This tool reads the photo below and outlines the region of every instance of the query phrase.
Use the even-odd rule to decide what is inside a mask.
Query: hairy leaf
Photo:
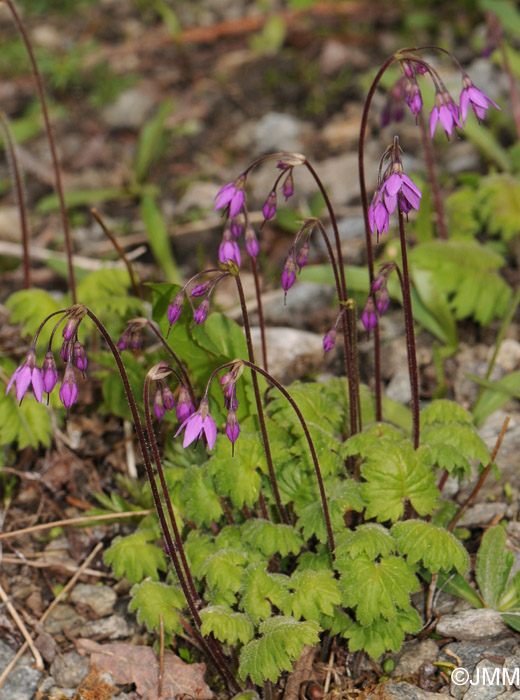
[[[211,478],[207,473],[206,467],[198,467],[194,465],[186,471],[183,487],[183,495],[182,499],[185,507],[185,513],[187,518],[194,521],[196,525],[210,525],[212,521],[218,521],[223,512],[219,499],[214,490]]]
[[[247,555],[240,551],[232,549],[223,549],[208,555],[199,572],[200,576],[205,577],[210,586],[221,591],[229,590],[235,592],[240,589],[243,571],[243,567],[247,561]]]
[[[366,504],[361,495],[361,485],[351,479],[347,479],[338,483],[337,479],[325,482],[325,488],[330,518],[333,531],[342,531],[344,527],[344,514],[349,510],[361,512]],[[297,505],[295,509],[299,517],[298,526],[302,527],[304,536],[308,539],[314,535],[322,542],[328,542],[322,503],[316,489],[316,493],[314,501],[300,509]]]
[[[160,617],[162,616],[165,633],[176,634],[181,632],[183,628],[179,621],[178,611],[186,608],[186,600],[180,587],[165,584],[147,578],[141,583],[134,585],[130,591],[131,601],[128,608],[131,613],[137,611],[137,618],[140,624],[145,624],[150,632],[160,630]]]
[[[247,567],[242,578],[241,597],[240,607],[247,613],[254,623],[258,624],[260,620],[269,618],[272,613],[271,605],[281,610],[284,614],[290,612],[291,596],[289,589],[289,578],[281,574],[271,574],[267,572],[265,563],[256,563]]]
[[[242,527],[242,532],[246,542],[259,550],[268,558],[272,557],[275,553],[279,553],[284,557],[291,553],[295,555],[299,553],[304,543],[303,537],[291,526],[279,523],[275,523],[262,519],[255,519],[251,518]]]
[[[472,424],[473,420],[471,413],[463,408],[455,402],[445,399],[438,399],[433,401],[420,412],[421,427],[439,423],[448,424],[456,423]]]
[[[51,422],[51,414],[46,406],[37,402],[34,398],[29,395],[24,399],[21,405],[17,403],[13,388],[8,396],[0,395],[0,445],[12,445],[16,443],[19,450],[29,447],[37,448],[41,445],[46,447],[50,445],[53,429]]]
[[[34,336],[38,328],[46,316],[63,308],[67,308],[67,302],[63,305],[47,292],[42,290],[34,289],[28,290],[20,290],[11,294],[5,304],[7,308],[11,310],[10,323],[22,323],[22,332],[27,335]],[[40,335],[38,347],[48,344],[51,332],[54,325],[51,320],[44,328]]]
[[[389,440],[382,438],[366,452],[368,457],[361,467],[361,473],[366,482],[363,486],[362,493],[368,504],[366,512],[366,518],[376,518],[381,522],[388,520],[397,521],[403,514],[405,500],[409,499],[415,510],[422,516],[433,512],[439,494],[436,487],[433,471],[424,463],[431,459],[431,454],[423,448],[415,451],[410,442],[403,442],[399,445]]]
[[[333,616],[334,612],[334,606],[340,604],[342,597],[337,580],[333,576],[332,571],[321,570],[317,571],[308,569],[295,573],[291,578],[291,586],[294,590],[291,606],[294,617],[298,619],[303,618],[319,622],[322,615]]]
[[[349,651],[365,650],[372,658],[377,658],[388,650],[398,652],[401,648],[406,633],[415,634],[421,630],[422,621],[414,607],[404,611],[398,611],[394,619],[388,620],[379,617],[368,626],[364,626],[357,622],[348,628],[344,634],[349,640]]]
[[[239,640],[242,644],[246,644],[252,639],[254,632],[253,624],[247,615],[238,612],[234,612],[222,606],[208,606],[200,612],[202,623],[201,631],[204,636],[212,634],[219,640],[228,644],[236,644]]]
[[[506,540],[506,533],[503,527],[497,525],[489,529],[484,533],[477,556],[477,560],[475,576],[482,596],[488,606],[497,609],[506,586],[513,561],[512,553],[505,550]]]
[[[409,562],[414,563],[421,561],[432,573],[437,573],[441,568],[447,572],[454,568],[462,575],[469,567],[469,556],[466,550],[453,534],[444,529],[427,522],[416,520],[408,520],[403,522],[396,523],[391,530],[392,535],[397,540],[399,552],[407,557]]]
[[[124,537],[117,537],[106,551],[103,558],[107,564],[111,564],[117,579],[126,576],[131,583],[138,583],[145,577],[149,577],[154,581],[158,580],[158,572],[167,570],[164,551],[150,542],[150,531],[138,532]]]
[[[277,681],[282,671],[292,671],[292,663],[300,657],[304,645],[315,645],[319,639],[320,626],[315,621],[298,621],[291,617],[285,616],[277,616],[267,620],[260,625],[260,638],[250,642],[243,648],[240,654],[239,674],[244,679],[249,675],[254,684],[261,685],[266,680]]]
[[[396,546],[396,542],[388,530],[384,527],[376,523],[366,523],[357,527],[355,531],[344,531],[338,538],[336,544],[336,555],[338,558],[346,554],[352,559],[364,553],[369,559],[374,560],[380,556],[386,556],[395,552]]]
[[[379,562],[375,562],[365,555],[361,555],[351,559],[345,556],[337,564],[342,567],[340,581],[344,596],[343,602],[346,607],[356,608],[356,613],[359,623],[364,626],[369,625],[381,615],[386,619],[391,620],[396,617],[398,608],[407,609],[411,606],[409,594],[419,589],[419,582],[409,566],[403,559],[396,556],[383,557]]]
[[[214,451],[208,464],[209,470],[215,481],[219,493],[230,498],[237,507],[241,507],[245,504],[250,507],[258,500],[260,485],[260,470],[265,468],[265,457],[261,443],[257,435],[250,435],[242,433],[235,445],[234,456],[230,459],[230,445],[227,439],[217,439]]]

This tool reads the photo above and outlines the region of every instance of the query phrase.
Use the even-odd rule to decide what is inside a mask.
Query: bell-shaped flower
[[[482,91],[475,87],[466,73],[463,78],[463,89],[460,96],[460,115],[462,123],[465,124],[469,107],[473,110],[479,120],[484,119],[486,110],[491,106],[499,110],[501,109],[495,102],[485,95]]]
[[[183,385],[181,385],[179,391],[177,403],[176,408],[176,413],[178,420],[182,423],[188,419],[195,411],[195,406],[192,401],[188,389]]]
[[[185,430],[183,442],[183,447],[186,447],[198,439],[204,434],[206,438],[209,449],[212,450],[216,440],[217,432],[216,423],[209,413],[209,406],[207,398],[202,398],[199,409],[185,420],[176,432],[175,437],[179,435],[182,430]]]
[[[245,199],[243,188],[244,183],[243,178],[238,178],[236,182],[229,183],[220,189],[216,196],[214,201],[216,202],[214,209],[217,210],[229,206],[229,217],[232,218],[236,216],[242,209],[244,205]]]
[[[445,89],[443,92],[437,91],[435,97],[435,104],[430,116],[430,135],[432,139],[438,122],[440,122],[448,137],[450,137],[455,126],[463,129],[463,125],[460,120],[458,107],[448,92]]]
[[[67,409],[67,410],[76,402],[78,395],[78,389],[72,364],[69,362],[66,367],[64,374],[63,381],[60,388],[59,393],[60,400]]]
[[[41,373],[42,373],[43,389],[47,394],[49,396],[57,384],[58,378],[58,373],[53,354],[49,349],[46,355],[43,363]]]
[[[33,346],[26,355],[25,362],[16,369],[9,382],[6,389],[6,395],[8,394],[14,382],[16,386],[16,393],[17,401],[21,403],[30,385],[32,385],[34,395],[37,401],[41,403],[44,389],[41,371],[36,367],[36,354]]]

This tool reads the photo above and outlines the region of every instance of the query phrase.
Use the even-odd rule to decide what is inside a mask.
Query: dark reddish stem
[[[255,293],[257,301],[257,305],[260,331],[261,335],[262,355],[263,365],[265,370],[268,371],[267,349],[265,329],[265,323],[263,313],[263,308],[261,296],[260,282],[257,261],[255,257],[251,258],[253,274],[255,286]]]
[[[55,184],[60,206],[60,209],[64,232],[66,252],[68,265],[69,286],[73,303],[76,303],[76,288],[72,254],[72,244],[70,226],[67,213],[61,177],[61,173],[58,160],[54,138],[51,126],[44,92],[43,83],[29,38],[21,19],[12,0],[5,0],[10,10],[23,41],[30,60],[44,119],[45,128],[50,148],[55,178]]]
[[[258,417],[271,485],[278,510],[283,523],[289,524],[289,519],[286,511],[281,499],[277,482],[270,446],[265,419],[262,400],[258,384],[258,379],[254,371],[252,374],[252,381],[257,409]],[[243,288],[238,273],[235,277],[243,318],[249,361],[251,363],[256,366],[254,357],[254,353],[251,332],[247,308]]]
[[[197,403],[194,389],[188,374],[181,360],[165,339],[161,332],[153,322],[148,321],[148,326],[171,357],[174,360],[182,375],[183,381],[189,392],[192,400],[195,405]]]
[[[418,122],[420,129],[422,143],[431,191],[436,218],[439,235],[441,239],[447,240],[448,236],[444,208],[438,182],[434,161],[432,144],[422,110],[418,114]]]
[[[375,91],[383,75],[390,65],[395,61],[396,57],[392,55],[385,62],[379,70],[372,83],[366,98],[361,121],[360,134],[358,144],[358,161],[360,193],[365,225],[365,234],[370,286],[371,288],[374,278],[374,255],[368,217],[368,202],[365,178],[364,159],[364,150],[369,111]],[[376,418],[377,422],[382,420],[382,396],[381,373],[381,357],[379,328],[377,325],[374,329],[374,364],[375,384]]]
[[[8,158],[8,162],[11,167],[14,186],[20,219],[20,225],[22,238],[23,258],[24,288],[29,290],[31,286],[30,253],[29,255],[29,235],[27,219],[26,202],[25,194],[21,172],[18,159],[16,146],[5,113],[0,108],[0,123],[3,132],[6,151]]]
[[[505,420],[490,457],[490,461],[481,474],[478,481],[470,495],[453,518],[447,527],[449,531],[453,530],[456,524],[467,510],[469,506],[474,500],[480,490],[490,471],[496,458],[511,418],[508,415]]]
[[[400,205],[398,205],[398,213],[401,249],[402,272],[397,268],[402,290],[403,304],[408,362],[411,388],[412,404],[413,430],[414,449],[418,449],[420,440],[420,422],[419,387],[418,370],[413,315],[410,288],[411,290],[407,256],[407,248],[404,224],[404,217]]]
[[[163,534],[173,561],[182,586],[184,579],[180,562],[176,554],[176,545],[172,539],[164,509],[157,486],[145,436],[135,400],[121,356],[110,335],[96,315],[89,309],[85,308],[86,315],[93,321],[107,343],[116,362],[131,411],[147,474],[150,484],[155,507],[157,511]],[[237,693],[242,691],[228,667],[223,653],[218,644],[212,637],[204,638],[200,637],[204,651],[213,662],[227,684]],[[192,597],[190,588],[185,585],[183,589],[189,609],[199,630],[202,623],[195,601]]]

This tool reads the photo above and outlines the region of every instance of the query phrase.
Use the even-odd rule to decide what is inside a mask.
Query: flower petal
[[[11,377],[11,378],[8,383],[6,390],[6,395],[8,394],[13,384],[16,380],[21,370],[22,370],[22,366],[18,366]]]
[[[209,450],[213,449],[216,439],[217,435],[217,431],[216,424],[213,418],[208,414],[202,423],[202,427],[204,431],[207,441]]]
[[[33,391],[35,397],[38,402],[41,403],[43,394],[43,381],[41,372],[36,366],[32,372],[31,378]]]
[[[23,365],[21,368],[16,380],[16,391],[17,401],[21,402],[31,382],[31,370],[27,365]]]
[[[183,447],[186,447],[193,442],[199,438],[202,432],[202,428],[203,422],[201,414],[197,412],[189,417],[186,422],[186,426],[184,438],[183,443]]]

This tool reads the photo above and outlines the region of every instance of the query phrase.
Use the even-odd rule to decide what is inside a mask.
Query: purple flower
[[[200,297],[205,295],[208,291],[211,286],[212,282],[213,281],[209,280],[201,284],[194,286],[191,292],[190,297]]]
[[[284,266],[281,279],[283,288],[285,293],[291,288],[295,281],[296,276],[295,271],[296,265],[294,257],[294,252],[291,252],[287,257]]]
[[[284,196],[286,200],[292,196],[294,192],[294,181],[292,173],[292,168],[284,181],[281,189]]]
[[[229,205],[229,217],[235,217],[242,209],[244,205],[245,199],[244,193],[242,188],[243,182],[243,178],[239,178],[236,182],[229,183],[220,189],[215,198],[216,203],[214,210],[220,209]]]
[[[68,341],[74,336],[77,330],[79,323],[77,318],[68,318],[66,323],[62,331],[62,335],[65,340]]]
[[[74,363],[79,370],[83,372],[86,372],[88,362],[86,353],[84,348],[79,341],[75,341],[73,348],[73,359]]]
[[[225,400],[225,404],[226,408],[236,410],[238,407],[238,401],[236,397],[236,373],[228,372],[220,378],[220,382],[222,386]]]
[[[450,137],[455,126],[463,128],[459,118],[459,108],[445,89],[443,92],[437,91],[435,97],[435,104],[430,116],[430,132],[431,138],[433,138],[438,120],[439,121],[449,137]]]
[[[404,172],[396,171],[386,180],[382,188],[384,192],[384,203],[389,214],[393,213],[397,204],[398,196],[402,209],[406,209],[407,204],[417,210],[419,209],[421,196],[421,192],[409,177]]]
[[[16,369],[9,382],[6,389],[6,395],[8,394],[13,384],[16,383],[16,393],[17,401],[21,404],[26,392],[31,384],[36,400],[41,403],[44,388],[41,371],[36,366],[36,354],[33,346],[27,354],[25,362]]]
[[[378,236],[387,233],[389,224],[389,213],[381,197],[381,192],[376,191],[374,198],[369,208],[368,213],[369,226],[372,233],[376,232]]]
[[[254,229],[250,226],[248,226],[245,233],[246,249],[248,253],[252,258],[256,258],[259,253],[259,247],[258,240],[255,233]]]
[[[376,298],[376,305],[378,313],[380,316],[384,314],[388,308],[390,299],[389,298],[389,294],[386,285],[380,289],[380,291]]]
[[[240,432],[240,428],[237,420],[235,411],[231,409],[228,413],[227,418],[225,430],[227,436],[233,446],[239,436]]]
[[[308,256],[309,252],[309,239],[307,239],[301,247],[297,255],[296,264],[298,268],[300,272],[307,263]]]
[[[60,356],[64,363],[68,363],[71,358],[71,349],[72,345],[70,340],[65,340],[62,345],[60,349]]]
[[[474,86],[469,76],[466,73],[463,78],[463,89],[460,96],[460,115],[462,123],[465,124],[469,106],[473,110],[479,120],[484,119],[486,109],[492,106],[500,110],[500,107],[480,90]]]
[[[122,334],[119,339],[117,343],[117,348],[121,351],[125,350],[129,348],[131,343],[131,334],[128,328]]]
[[[405,88],[405,100],[413,114],[417,117],[422,108],[423,104],[421,93],[417,82],[415,78],[407,81]]]
[[[73,368],[71,363],[69,362],[66,367],[62,383],[59,392],[60,399],[67,410],[76,402],[78,395],[78,391]]]
[[[58,382],[58,373],[55,361],[54,360],[53,354],[50,350],[46,355],[42,367],[42,375],[43,389],[49,396]]]
[[[164,405],[162,393],[160,387],[157,387],[154,394],[153,410],[158,420],[162,420],[163,417],[166,411],[166,407]]]
[[[182,430],[185,429],[183,444],[184,448],[200,438],[204,432],[210,450],[212,450],[216,440],[217,432],[216,423],[209,413],[209,406],[207,398],[203,398],[197,411],[188,417],[182,424],[176,432],[175,437],[177,437]]]
[[[195,407],[192,401],[189,393],[187,388],[183,385],[181,385],[179,391],[178,399],[176,409],[176,413],[178,420],[182,423],[188,419],[195,411]]]
[[[184,300],[184,292],[182,289],[175,297],[173,301],[168,308],[167,315],[170,327],[177,322],[181,314]]]
[[[162,399],[165,406],[167,410],[171,410],[175,407],[175,403],[173,393],[167,385],[164,385],[162,389]]]
[[[235,218],[233,218],[231,222],[231,230],[232,234],[235,238],[239,238],[241,236],[243,228],[242,224]]]
[[[193,318],[196,324],[202,324],[206,320],[209,310],[209,305],[210,301],[208,297],[202,301],[202,302],[198,308],[194,312]]]
[[[372,295],[369,295],[362,313],[361,319],[365,329],[369,332],[376,326],[378,322],[378,318],[374,302]]]
[[[224,233],[224,238],[219,247],[219,252],[218,256],[219,260],[222,264],[229,262],[235,262],[239,268],[241,264],[241,256],[239,247],[235,240],[228,239]]]
[[[264,218],[266,221],[274,217],[276,212],[276,191],[272,190],[268,196],[266,202],[265,202],[262,210]]]
[[[143,347],[144,343],[144,341],[142,333],[139,329],[133,333],[132,337],[131,346],[133,350],[139,350]]]
[[[323,339],[323,348],[325,353],[331,351],[334,347],[337,332],[335,327],[327,332]]]

